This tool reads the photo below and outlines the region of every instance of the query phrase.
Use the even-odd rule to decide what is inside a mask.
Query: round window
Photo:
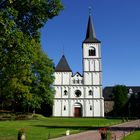
[[[80,90],[76,90],[75,92],[75,96],[78,97],[82,96],[81,95],[81,91]]]

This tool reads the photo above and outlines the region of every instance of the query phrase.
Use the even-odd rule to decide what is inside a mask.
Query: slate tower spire
[[[86,37],[83,43],[100,43],[100,42],[96,37],[95,30],[94,29],[94,25],[93,24],[91,15],[89,15],[88,23],[87,28]]]

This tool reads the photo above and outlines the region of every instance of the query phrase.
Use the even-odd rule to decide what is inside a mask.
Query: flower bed
[[[105,128],[101,128],[100,127],[99,132],[101,136],[101,140],[107,140],[107,129]]]

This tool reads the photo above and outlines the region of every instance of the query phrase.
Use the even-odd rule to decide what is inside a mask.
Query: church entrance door
[[[82,117],[82,108],[81,104],[77,103],[74,105],[74,117]]]
[[[81,117],[81,108],[77,107],[75,107],[75,117]]]

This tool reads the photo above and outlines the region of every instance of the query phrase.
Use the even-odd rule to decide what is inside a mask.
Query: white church
[[[82,54],[83,69],[83,73],[81,74],[78,72],[74,74],[73,73],[64,55],[61,58],[59,62],[55,68],[55,79],[54,84],[55,92],[54,101],[53,112],[53,116],[58,117],[104,117],[104,99],[102,93],[102,74],[101,53],[101,48],[100,46],[101,42],[96,38],[93,24],[91,15],[90,14],[88,22],[86,35],[85,39],[82,44]]]

